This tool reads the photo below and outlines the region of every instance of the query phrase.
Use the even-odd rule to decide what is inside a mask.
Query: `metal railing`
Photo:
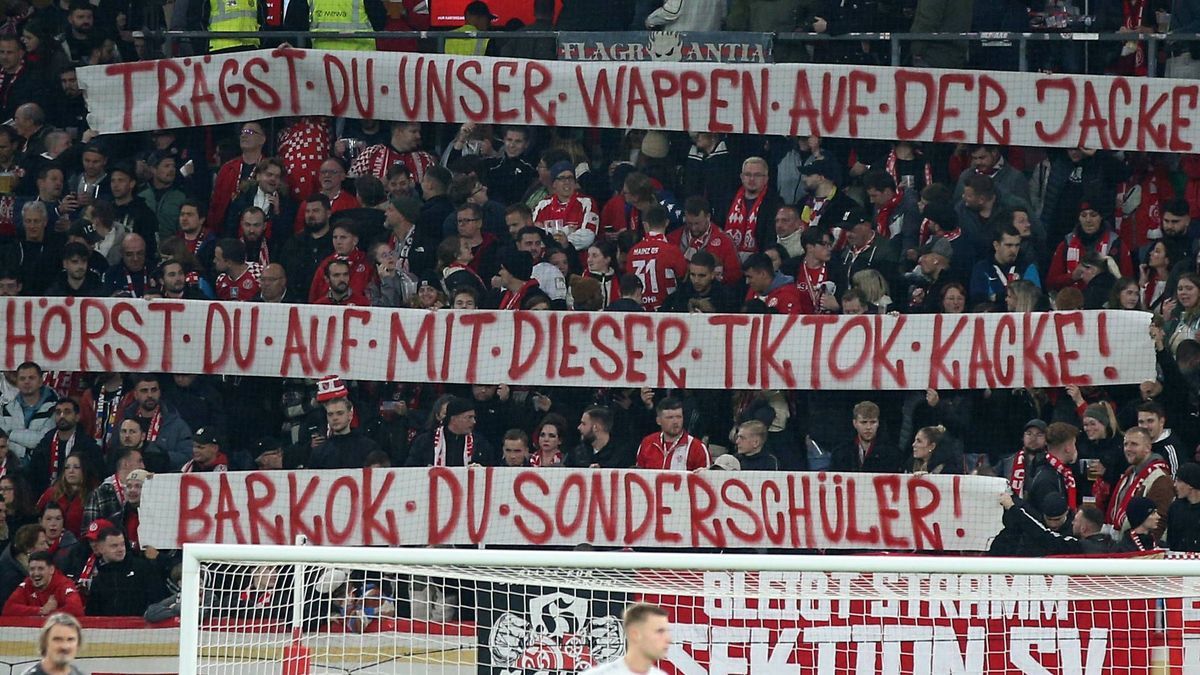
[[[815,33],[784,32],[767,34],[777,43],[813,44],[835,42],[861,42],[884,43],[889,44],[890,66],[903,66],[903,44],[915,42],[966,42],[971,44],[989,42],[1011,42],[1017,47],[1019,72],[1029,71],[1029,43],[1073,44],[1145,42],[1148,73],[1152,76],[1157,75],[1158,45],[1182,42],[1200,43],[1200,33],[1108,33],[1053,31],[1041,32],[906,33],[905,33],[850,33],[834,36]],[[163,44],[163,54],[172,54],[177,42],[218,38],[258,38],[276,41],[284,40],[299,46],[306,44],[308,39],[336,39],[359,38],[419,40],[436,46],[436,52],[441,52],[446,40],[469,39],[523,40],[558,39],[559,31],[481,31],[473,33],[440,31],[317,32],[305,31],[236,32],[187,31],[145,31],[145,37]]]

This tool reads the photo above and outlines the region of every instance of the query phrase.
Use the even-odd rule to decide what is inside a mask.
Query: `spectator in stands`
[[[140,449],[135,447],[123,447],[116,455],[116,472],[104,480],[89,496],[84,507],[82,523],[82,530],[86,532],[91,523],[99,519],[118,524],[123,523],[126,510],[130,504],[135,505],[140,502],[140,494],[142,482],[130,478],[132,471],[145,469],[143,455]]]
[[[0,598],[9,598],[13,591],[28,575],[28,568],[29,556],[34,553],[48,551],[48,545],[46,537],[40,524],[30,524],[19,527],[12,536],[11,543],[0,556]]]
[[[187,282],[188,274],[188,269],[182,261],[173,259],[164,261],[155,272],[154,278],[158,284],[158,289],[164,299],[178,299],[209,300],[207,296],[195,286]]]
[[[1127,516],[1127,509],[1130,501],[1137,497],[1145,497],[1153,501],[1160,515],[1167,512],[1174,495],[1169,464],[1160,456],[1153,452],[1153,439],[1147,431],[1139,426],[1126,431],[1124,437],[1124,454],[1129,466],[1121,476],[1111,496],[1106,522],[1117,531],[1122,533],[1132,527]],[[1155,537],[1159,536],[1163,528],[1156,528]]]
[[[766,308],[778,314],[796,314],[800,312],[802,303],[801,296],[793,278],[775,270],[770,258],[764,254],[758,253],[749,256],[743,263],[743,269],[748,290],[745,299],[746,303],[757,300]]]
[[[43,500],[38,502],[41,513],[38,522],[46,538],[48,552],[55,556],[64,553],[78,541],[76,533],[65,528],[66,511],[68,507],[73,511],[74,517],[78,517],[80,510],[72,503],[65,505],[58,501],[48,500],[44,493]]]
[[[165,597],[167,592],[159,573],[153,564],[139,555],[128,551],[124,535],[114,527],[100,532],[97,537],[101,560],[90,586],[86,607],[88,616],[141,616],[149,605]]]
[[[994,253],[990,259],[977,262],[971,275],[971,294],[970,301],[974,304],[985,302],[996,303],[1001,300],[1006,293],[1008,284],[1018,279],[1025,279],[1040,287],[1040,280],[1036,266],[1032,264],[1022,266],[1018,263],[1021,241],[1020,234],[1011,225],[997,229],[992,244]]]
[[[1057,290],[1071,286],[1084,290],[1091,280],[1082,264],[1087,253],[1095,253],[1115,277],[1133,277],[1133,269],[1130,252],[1114,231],[1106,225],[1099,202],[1081,201],[1077,225],[1056,248],[1047,277],[1047,288]]]
[[[0,428],[0,478],[7,476],[15,476],[22,468],[20,458],[9,450],[9,439],[6,431]],[[8,500],[0,500],[7,505]],[[7,540],[7,536],[3,539]]]
[[[293,297],[288,285],[288,280],[284,266],[276,262],[265,266],[260,277],[260,294],[254,301],[267,303],[292,304],[299,301]]]
[[[520,228],[515,237],[517,250],[528,253],[531,257],[533,263],[531,278],[537,281],[539,289],[550,297],[554,301],[560,301],[565,304],[567,296],[567,284],[563,273],[554,265],[545,260],[547,247],[546,242],[547,235],[543,229],[531,225]],[[591,256],[596,244],[588,248],[588,255]]]
[[[701,439],[689,435],[684,427],[683,403],[679,399],[669,397],[663,399],[655,406],[656,418],[660,431],[644,437],[637,452],[636,467],[644,469],[692,471],[709,467],[712,463],[708,449]]]
[[[18,471],[0,478],[0,499],[5,505],[5,522],[9,533],[8,542],[21,526],[38,522],[38,515],[35,504],[36,500],[29,487],[27,482]],[[15,457],[9,453],[8,457]]]
[[[599,228],[599,214],[591,198],[580,193],[575,168],[567,161],[561,161],[548,168],[553,177],[552,193],[536,205],[532,211],[535,224],[548,232],[560,245],[573,247],[576,251],[586,251],[596,238]]]
[[[1048,426],[1045,435],[1047,449],[1028,481],[1028,501],[1040,505],[1047,495],[1058,494],[1063,496],[1068,507],[1074,512],[1082,502],[1077,482],[1082,482],[1084,478],[1079,469],[1076,442],[1079,432],[1078,428],[1063,422],[1056,422]]]
[[[491,194],[504,204],[513,204],[519,202],[530,185],[537,177],[536,169],[528,156],[531,145],[530,129],[526,127],[511,126],[504,129],[502,140],[504,149],[496,156],[485,160],[485,180]],[[509,43],[522,42],[514,40]]]
[[[954,191],[954,200],[961,198],[967,185],[967,180],[974,175],[986,176],[992,179],[995,191],[1002,195],[1016,198],[1026,203],[1030,202],[1028,181],[1022,173],[1007,162],[1003,156],[998,146],[979,144],[970,148],[971,169],[960,175]]]
[[[56,273],[61,267],[61,252],[64,241],[58,233],[47,231],[48,214],[44,204],[36,201],[26,203],[21,209],[23,234],[19,239],[0,242],[0,265],[19,274],[23,291],[27,294],[41,294],[53,281]]]
[[[416,122],[395,122],[391,125],[390,140],[388,144],[379,144],[368,147],[357,156],[350,170],[350,176],[373,175],[382,180],[387,180],[389,167],[401,162],[408,168],[410,176],[425,188],[424,178],[428,170],[437,166],[437,160],[433,155],[421,149],[421,125]],[[449,182],[448,176],[443,185],[443,191]],[[431,195],[425,194],[426,199]]]
[[[1047,555],[1101,555],[1110,553],[1115,545],[1111,537],[1102,531],[1104,520],[1103,512],[1094,505],[1086,504],[1076,513],[1071,525],[1071,534],[1067,535],[1046,526],[1044,520],[1035,513],[1021,500],[1005,492],[999,500],[1005,511],[1003,520],[1005,529],[996,539],[1004,548],[998,550],[994,544],[991,550],[993,554],[1030,556]]]
[[[322,280],[326,290],[324,295],[316,299],[313,304],[341,306],[370,306],[370,300],[363,294],[354,290],[351,286],[352,279],[351,264],[345,260],[335,259],[324,264]]]
[[[504,433],[502,444],[502,465],[508,467],[530,467],[530,443],[529,436],[523,430],[513,428]]]
[[[854,406],[852,414],[852,423],[855,430],[854,439],[849,443],[834,449],[831,468],[836,471],[878,473],[894,473],[899,471],[903,458],[898,448],[880,436],[880,407],[872,401],[862,401]]]
[[[214,271],[218,273],[215,286],[217,299],[225,301],[249,301],[259,294],[260,289],[258,277],[262,270],[257,262],[250,263],[246,261],[245,246],[240,240],[226,237],[216,242],[213,261]]]
[[[84,608],[80,593],[73,582],[57,569],[52,556],[47,550],[30,554],[28,565],[28,576],[12,593],[4,604],[2,615],[12,617],[44,616],[56,612],[61,612],[73,616],[83,616]]]
[[[1169,549],[1173,551],[1200,552],[1200,465],[1192,462],[1181,465],[1176,475],[1174,485],[1176,498],[1169,508],[1166,519],[1166,534]]]
[[[858,273],[867,270],[877,271],[889,287],[896,285],[895,281],[898,264],[897,254],[891,245],[877,235],[874,228],[862,210],[856,208],[847,213],[840,225],[846,237],[846,244],[841,253],[837,280],[840,287],[850,287]],[[869,298],[873,303],[875,298]]]
[[[290,281],[288,287],[290,293],[296,298],[308,298],[319,266],[334,254],[332,231],[329,226],[330,202],[326,196],[318,193],[309,196],[305,201],[304,231],[288,238],[282,249],[279,260],[285,270]]]
[[[566,419],[556,413],[551,413],[543,417],[535,429],[533,437],[536,443],[533,453],[530,458],[530,465],[543,468],[564,466],[566,455],[564,448],[568,426]]]
[[[1120,553],[1127,553],[1151,551],[1159,548],[1159,536],[1155,533],[1164,530],[1165,523],[1154,501],[1146,497],[1136,496],[1129,501],[1125,511],[1128,527],[1115,547],[1114,551]]]
[[[407,465],[416,467],[427,466],[467,466],[475,464],[487,466],[494,463],[493,449],[486,439],[474,433],[476,418],[474,403],[469,399],[454,396],[447,402],[444,421],[436,425],[432,430],[422,434],[415,439],[411,448]]]
[[[27,458],[43,437],[54,426],[54,409],[58,399],[57,394],[49,387],[43,384],[44,374],[39,365],[33,362],[24,362],[16,368],[16,396],[0,408],[0,426],[7,434],[9,451],[23,459]]]
[[[177,178],[176,158],[169,153],[161,152],[151,156],[147,163],[152,170],[149,184],[139,195],[155,216],[157,224],[157,237],[160,242],[178,232],[180,209],[188,197],[183,190],[176,186]]]
[[[98,274],[90,270],[88,264],[92,253],[85,245],[75,242],[69,242],[62,250],[61,272],[54,281],[44,290],[44,295],[52,297],[95,297],[105,295],[105,288]]]
[[[243,211],[253,205],[264,212],[266,232],[270,241],[280,242],[292,232],[299,230],[298,224],[301,219],[297,217],[295,204],[285,189],[287,170],[282,160],[274,157],[269,157],[259,161],[253,176],[253,181],[234,198],[228,209],[223,223],[210,222],[210,226],[225,236],[237,236],[238,219]],[[302,218],[307,227],[308,210]],[[327,200],[327,210],[332,210]]]
[[[695,252],[689,262],[687,279],[677,287],[676,292],[669,296],[661,311],[670,312],[691,312],[695,303],[703,301],[710,304],[714,312],[732,313],[737,311],[740,306],[739,298],[731,286],[717,282],[717,259],[709,252],[704,250]]]
[[[734,441],[736,448],[736,458],[739,464],[739,470],[746,471],[778,471],[780,467],[779,460],[769,451],[765,447],[768,435],[766,426],[763,422],[756,420],[751,420],[738,425],[735,430]]]
[[[313,447],[306,467],[312,469],[358,469],[365,466],[367,456],[379,450],[378,444],[353,427],[354,407],[348,397],[339,397],[323,401],[327,424],[327,434],[322,434],[313,441]]]
[[[1167,77],[1187,79],[1200,78],[1200,46],[1194,41],[1179,40],[1181,41],[1168,43],[1170,56],[1166,65]],[[1172,0],[1169,9],[1170,33],[1190,34],[1200,33],[1200,13],[1194,5],[1186,0]]]
[[[0,38],[0,116],[5,120],[12,119],[18,106],[32,102],[42,102],[44,96],[42,74],[27,65],[25,48],[17,35],[6,35]]]
[[[1044,455],[1046,447],[1046,437],[1048,426],[1042,419],[1031,419],[1025,425],[1022,437],[1022,446],[1017,452],[1002,459],[999,466],[999,474],[1009,480],[1010,491],[1018,498],[1023,499],[1028,497],[1028,489]]]
[[[436,243],[421,236],[417,229],[417,223],[421,216],[421,204],[419,200],[409,197],[391,197],[385,209],[385,225],[389,232],[388,243],[395,259],[397,270],[414,277],[418,277],[434,268],[436,261]]]
[[[947,436],[945,427],[941,425],[924,427],[917,431],[913,440],[911,458],[905,462],[905,472],[919,475],[928,474],[963,474],[963,458],[960,450],[954,447]]]
[[[192,437],[193,446],[192,457],[181,469],[181,473],[194,473],[223,472],[229,470],[229,459],[221,447],[226,444],[214,427],[201,427],[196,429]]]
[[[315,302],[329,295],[331,288],[324,269],[335,260],[346,263],[350,269],[349,287],[351,294],[365,296],[366,289],[376,277],[374,265],[368,260],[365,252],[358,247],[359,237],[357,229],[352,222],[339,220],[332,229],[332,238],[333,252],[318,264],[309,293],[309,302]]]
[[[614,417],[611,410],[602,406],[593,406],[586,409],[581,415],[580,423],[577,428],[580,436],[580,443],[568,455],[565,462],[567,466],[579,468],[630,468],[635,462],[635,457],[628,444],[612,437]]]
[[[532,260],[528,252],[517,250],[507,250],[504,255],[499,270],[499,285],[501,293],[497,307],[503,310],[516,310],[522,308],[522,304],[531,293],[540,290],[538,280],[532,278]]]
[[[231,203],[238,194],[243,183],[252,179],[258,164],[264,157],[264,148],[268,140],[265,128],[260,121],[244,122],[240,127],[237,140],[240,154],[221,165],[215,177],[212,198],[208,213],[209,220],[214,223],[224,223]]]
[[[73,399],[59,399],[53,407],[53,418],[54,428],[46,433],[31,454],[29,463],[31,487],[39,493],[58,480],[70,455],[77,454],[82,458],[88,472],[94,476],[102,473],[105,465],[103,455],[96,441],[88,436],[81,423],[79,403]]]
[[[687,272],[687,263],[678,247],[670,244],[665,235],[669,222],[666,210],[659,206],[648,209],[643,215],[647,231],[646,236],[630,250],[625,266],[626,273],[634,275],[639,279],[642,292],[641,305],[645,311],[655,311],[664,304]],[[632,288],[622,278],[617,281],[623,295]]]
[[[1171,469],[1171,475],[1175,475],[1181,463],[1187,459],[1183,454],[1184,446],[1180,437],[1170,428],[1166,428],[1167,418],[1166,408],[1159,401],[1147,401],[1137,405],[1137,420],[1138,426],[1146,430],[1152,439],[1152,451],[1167,461]]]
[[[741,263],[737,249],[732,240],[712,223],[710,208],[707,201],[701,197],[690,197],[684,206],[684,227],[677,229],[668,236],[668,240],[680,247],[686,260],[690,260],[698,251],[707,251],[718,260],[717,277],[727,286],[737,286],[742,280]]]
[[[132,377],[133,401],[125,410],[122,419],[135,421],[145,432],[145,456],[147,465],[157,468],[162,461],[164,470],[177,470],[192,457],[192,444],[191,431],[176,409],[162,402],[160,385],[156,376],[149,374],[139,374]],[[110,447],[120,440],[114,437],[110,442]]]

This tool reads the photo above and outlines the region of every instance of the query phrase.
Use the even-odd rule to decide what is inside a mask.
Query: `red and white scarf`
[[[1170,475],[1170,467],[1163,459],[1155,459],[1150,461],[1139,471],[1135,474],[1131,475],[1132,479],[1126,486],[1124,494],[1117,494],[1109,504],[1108,523],[1119,530],[1122,526],[1126,517],[1127,508],[1129,503],[1139,492],[1142,485],[1152,472],[1159,469]]]
[[[751,254],[758,251],[758,243],[756,239],[756,230],[759,213],[767,192],[765,188],[758,194],[748,210],[746,204],[745,188],[741,187],[736,194],[727,217],[725,225],[725,232],[732,239],[739,254]]]
[[[112,483],[117,500],[120,506],[124,507],[126,503],[125,489],[118,474],[114,474],[110,479]]]
[[[151,442],[156,441],[159,435],[161,427],[161,417],[162,419],[161,407],[155,411],[155,414],[151,417],[146,435],[146,442]]]
[[[447,466],[446,461],[446,450],[445,427],[440,425],[435,432],[434,443],[434,466]],[[464,443],[463,466],[470,466],[473,457],[474,447],[474,441],[472,433],[465,434]]]
[[[1052,454],[1048,452],[1046,455],[1047,462],[1058,474],[1062,479],[1067,491],[1066,497],[1068,505],[1071,510],[1076,510],[1078,507],[1076,481],[1073,473],[1068,466]]]
[[[543,453],[539,452],[531,456],[530,461],[530,466],[537,467],[543,466],[542,460],[541,458]],[[554,452],[554,457],[547,466],[562,465],[563,454],[560,450]]]
[[[1026,451],[1023,447],[1014,456],[1011,474],[1009,481],[1009,485],[1013,494],[1019,497],[1023,496],[1024,485],[1026,476]]]
[[[65,452],[60,457],[60,438],[57,432],[52,437],[50,445],[49,477],[50,483],[54,483],[58,479],[60,463],[65,465],[65,456],[71,453],[76,440],[75,433],[71,434],[66,443]]]
[[[95,572],[97,561],[97,556],[93,553],[88,558],[83,567],[77,580],[77,586],[82,590],[86,592],[90,589],[90,584]]]
[[[1066,266],[1068,274],[1073,272],[1078,265],[1084,254],[1084,244],[1080,236],[1076,232],[1068,236],[1066,255]],[[1111,247],[1117,238],[1115,233],[1110,230],[1105,230],[1093,250],[1101,256],[1107,256]]]
[[[876,214],[875,223],[876,232],[886,239],[893,239],[901,234],[901,227],[902,223],[898,220],[893,223],[893,215],[903,200],[904,195],[903,191],[897,191],[894,197],[885,205],[879,208]]]
[[[696,252],[706,250],[713,236],[713,227],[711,224],[702,237],[692,237],[691,233],[685,229],[681,238],[681,245],[685,259],[690,260]]]
[[[531,291],[539,285],[536,279],[531,279],[524,282],[520,288],[515,292],[507,290],[502,295],[499,309],[504,310],[516,310],[520,309],[521,304]]]
[[[812,303],[813,311],[820,313],[824,311],[820,304],[820,299],[823,292],[823,284],[828,278],[828,264],[822,264],[819,268],[813,269],[802,263],[800,266],[807,292]]]

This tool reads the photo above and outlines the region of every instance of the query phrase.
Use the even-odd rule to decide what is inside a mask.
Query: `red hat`
[[[318,381],[317,401],[323,403],[335,399],[347,397],[348,393],[346,387],[338,375],[330,375],[323,378]]]
[[[92,521],[89,525],[84,534],[84,539],[93,542],[98,539],[101,532],[107,529],[115,527],[113,523],[109,520],[100,518]]]

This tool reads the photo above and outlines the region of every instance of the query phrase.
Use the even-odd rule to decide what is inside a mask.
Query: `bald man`
[[[290,304],[297,301],[288,295],[286,271],[283,266],[277,263],[272,263],[264,267],[259,279],[261,289],[256,301],[268,303]]]
[[[116,265],[110,267],[104,276],[104,282],[110,294],[119,293],[128,297],[144,297],[147,277],[147,250],[145,240],[139,235],[135,233],[128,233],[121,242],[121,261]]]

